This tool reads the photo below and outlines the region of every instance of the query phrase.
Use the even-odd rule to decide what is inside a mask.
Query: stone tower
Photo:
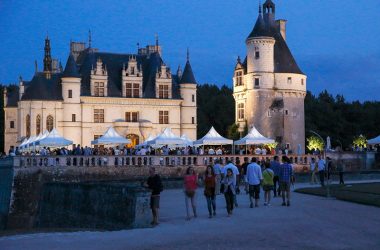
[[[286,20],[275,20],[275,5],[271,0],[267,0],[262,7],[259,5],[259,14],[255,25],[252,31],[246,40],[247,56],[243,62],[238,58],[235,68],[233,80],[234,92],[234,96],[236,103],[236,123],[239,124],[239,128],[242,132],[246,123],[250,128],[253,124],[263,135],[274,139],[279,143],[282,148],[287,148],[297,154],[300,148],[302,154],[305,149],[305,132],[304,109],[304,100],[306,93],[306,77],[300,69],[294,59],[286,43]]]

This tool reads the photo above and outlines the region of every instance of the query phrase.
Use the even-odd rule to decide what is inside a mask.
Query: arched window
[[[47,118],[46,123],[46,128],[49,132],[53,129],[54,125],[54,120],[52,116],[50,114]]]
[[[26,137],[30,137],[31,133],[31,123],[30,116],[29,113],[26,117]]]
[[[39,135],[41,132],[41,119],[40,115],[37,115],[36,120],[36,135]]]

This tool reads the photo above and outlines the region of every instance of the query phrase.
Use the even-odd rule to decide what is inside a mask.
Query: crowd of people
[[[213,165],[208,165],[204,173],[197,174],[192,166],[187,168],[183,181],[183,189],[185,201],[186,213],[186,220],[190,220],[198,216],[197,211],[196,197],[200,186],[200,182],[204,184],[203,193],[210,218],[216,217],[217,212],[216,195],[224,195],[226,208],[228,217],[232,216],[234,210],[238,205],[236,196],[245,192],[248,197],[250,204],[250,208],[258,208],[260,204],[261,189],[264,193],[264,201],[263,205],[267,207],[271,205],[273,192],[273,197],[282,197],[282,206],[289,207],[291,203],[290,194],[290,188],[294,181],[293,169],[290,160],[287,156],[282,156],[281,164],[278,156],[275,156],[272,161],[260,161],[254,156],[250,160],[246,157],[243,164],[236,162],[236,165],[229,160],[223,167],[217,159]],[[152,210],[153,218],[152,225],[158,225],[159,221],[158,215],[160,195],[163,189],[162,182],[160,177],[155,171],[155,167],[150,167],[150,175],[147,181],[144,185],[151,190],[151,197],[150,206]]]

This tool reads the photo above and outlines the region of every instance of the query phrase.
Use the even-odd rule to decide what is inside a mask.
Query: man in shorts
[[[257,159],[253,156],[251,163],[248,165],[247,170],[247,174],[246,176],[249,187],[250,207],[251,208],[253,208],[253,198],[255,201],[255,207],[258,207],[258,203],[260,196],[260,185],[262,181],[263,178],[261,168],[257,163]]]
[[[152,167],[148,170],[150,175],[145,186],[152,190],[150,201],[150,207],[152,211],[153,219],[151,223],[152,226],[155,226],[159,224],[158,220],[159,216],[159,210],[160,194],[163,190],[163,187],[161,179],[159,175],[155,173],[155,169],[156,168]]]
[[[282,195],[282,199],[283,201],[282,206],[290,206],[290,191],[291,179],[293,175],[292,164],[291,166],[290,161],[287,156],[283,156],[282,159],[283,164],[280,167],[279,178],[280,184],[280,188]],[[286,204],[285,200],[287,200]]]

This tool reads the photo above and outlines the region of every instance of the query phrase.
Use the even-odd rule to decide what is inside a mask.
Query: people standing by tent
[[[197,216],[196,209],[196,204],[195,200],[197,185],[197,180],[198,176],[195,172],[193,167],[188,167],[184,179],[184,186],[185,200],[187,216],[187,220],[191,220],[190,211],[190,203],[192,208],[194,218],[198,217]]]
[[[283,164],[280,167],[280,175],[279,173],[280,186],[282,194],[282,198],[283,202],[282,201],[282,206],[290,206],[290,189],[291,181],[293,174],[292,166],[288,157],[283,155],[282,160]]]
[[[147,187],[151,190],[150,207],[152,211],[153,219],[151,223],[151,225],[155,226],[159,224],[159,212],[160,194],[163,190],[163,185],[161,179],[159,175],[155,173],[155,169],[156,168],[152,167],[148,170],[150,175],[145,185]]]
[[[318,166],[318,171],[320,179],[320,183],[322,187],[326,186],[324,184],[325,172],[326,165],[325,160],[321,157],[323,156],[319,156],[319,159],[317,164]]]
[[[315,158],[312,158],[311,161],[310,165],[311,179],[310,184],[316,184],[318,183],[317,179],[318,169],[318,165],[315,160]]]
[[[280,196],[279,178],[279,174],[280,166],[281,165],[279,161],[279,157],[276,155],[275,157],[274,155],[273,161],[270,162],[270,167],[274,173],[273,181],[274,185],[273,191],[274,193],[274,197]]]
[[[263,177],[263,183],[262,181],[263,186],[264,196],[264,206],[270,206],[271,196],[271,191],[273,190],[274,182],[273,184],[274,173],[272,169],[270,169],[270,164],[271,163],[267,162],[265,164],[265,169],[262,173]]]
[[[233,164],[231,160],[227,160],[227,163],[222,170],[222,173],[225,177],[227,174],[227,170],[230,169],[231,169],[233,173],[232,177],[234,181],[234,187],[236,188],[237,186],[237,180],[239,177],[239,173],[240,175],[238,168]],[[233,196],[234,202],[235,207],[239,207],[238,206],[236,195],[236,189],[235,191]]]
[[[257,163],[257,161],[256,157],[253,157],[251,162],[252,163],[248,165],[247,170],[247,181],[249,185],[249,189],[250,207],[251,209],[254,206],[253,199],[255,200],[255,207],[258,207],[258,204],[260,196],[260,185],[262,181],[263,178],[261,168]]]
[[[216,197],[215,193],[216,189],[216,180],[213,167],[210,165],[208,165],[205,172],[204,181],[204,194],[206,198],[209,215],[209,218],[212,218],[212,216],[216,216],[216,200],[215,202]]]
[[[215,194],[218,195],[220,194],[220,186],[222,179],[222,171],[220,163],[221,162],[217,159],[215,159],[215,163],[213,167],[214,172],[215,176],[215,180],[216,184],[215,189]]]
[[[225,196],[226,203],[226,207],[229,218],[232,214],[232,213],[234,206],[234,197],[236,193],[235,192],[235,181],[233,175],[234,175],[233,172],[232,168],[228,168],[226,171],[226,175],[224,177],[222,181],[223,187],[223,192]]]

